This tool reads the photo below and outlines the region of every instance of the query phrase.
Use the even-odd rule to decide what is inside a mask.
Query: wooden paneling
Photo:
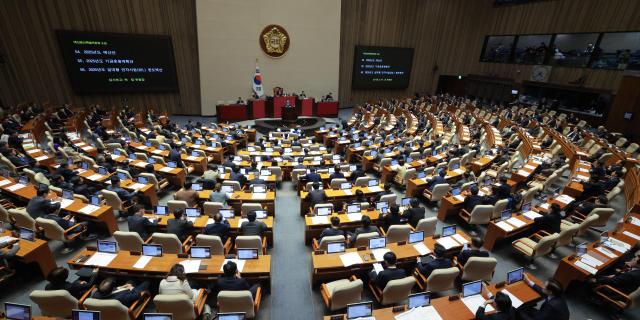
[[[9,106],[26,101],[49,101],[53,103],[70,103],[76,106],[99,104],[107,106],[121,105],[124,98],[128,99],[128,105],[140,108],[152,107],[156,110],[179,114],[200,114],[199,71],[195,7],[195,0],[1,0],[0,5],[0,53],[5,54],[5,63],[0,65],[0,101]],[[168,35],[172,38],[179,88],[179,92],[165,93],[76,95],[71,88],[54,31],[58,29],[88,31]]]
[[[640,31],[640,0],[552,0],[519,5],[492,7],[492,0],[344,0],[342,4],[340,68],[340,99],[343,104],[359,103],[368,98],[404,95],[411,95],[415,92],[435,93],[438,75],[474,74],[491,75],[502,78],[511,78],[518,82],[528,79],[532,66],[510,64],[480,63],[479,58],[485,36],[493,34],[523,34],[577,32]],[[410,84],[407,90],[351,90],[351,81],[353,51],[355,45],[377,45],[415,47],[415,53]],[[567,84],[583,75],[588,75],[584,87],[616,91],[622,77],[622,71],[582,69],[578,68],[554,67],[549,82]],[[437,64],[438,70],[433,72]]]
[[[634,76],[630,75],[626,75],[622,78],[619,89],[616,96],[607,120],[606,126],[609,130],[622,133],[634,141],[640,141],[640,130],[637,129],[640,127],[640,71]],[[623,115],[628,112],[633,114],[632,120],[625,120]]]

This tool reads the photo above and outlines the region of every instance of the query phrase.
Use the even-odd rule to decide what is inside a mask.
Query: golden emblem
[[[280,57],[285,54],[289,47],[290,43],[290,39],[288,34],[286,30],[280,26],[276,25],[269,25],[263,29],[260,38],[260,44],[262,49],[264,53],[270,56],[275,58]]]

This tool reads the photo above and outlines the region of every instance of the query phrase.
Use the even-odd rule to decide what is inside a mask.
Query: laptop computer
[[[377,179],[371,179],[372,180],[369,180],[367,185],[369,186],[367,187],[374,187],[379,185],[379,180]]]
[[[442,228],[442,237],[452,236],[452,235],[456,234],[457,225],[452,225],[451,226],[447,226]]]
[[[221,192],[226,193],[233,193],[234,191],[232,186],[228,185],[225,185],[221,186]]]
[[[408,205],[409,207],[412,198],[408,197],[405,197],[401,199],[401,206],[407,207]]]
[[[426,177],[426,172],[418,172],[417,174],[417,178],[422,179]]]
[[[386,246],[386,237],[375,237],[369,239],[369,249],[374,249],[385,248]]]
[[[347,206],[347,213],[360,213],[361,211],[361,205],[359,204],[352,204]]]
[[[389,203],[386,201],[378,201],[380,202],[376,202],[376,210],[381,211],[385,208],[388,209],[389,207]]]
[[[587,253],[587,243],[585,242],[576,246],[576,256],[580,257],[581,256]]]
[[[171,168],[176,168],[177,166],[176,162],[172,161],[168,161],[170,162],[167,162],[167,166]]]
[[[331,254],[334,253],[338,253],[345,252],[346,249],[344,241],[339,241],[335,242],[329,242],[327,245],[327,253]]]
[[[372,302],[368,301],[370,302],[365,302],[352,304],[348,304],[347,307],[347,319],[351,320],[352,319],[363,318],[367,318],[372,316]]]
[[[521,208],[522,211],[525,212],[531,211],[531,202],[526,202],[528,203],[524,203]]]
[[[211,247],[205,246],[192,246],[190,249],[190,257],[196,259],[209,259],[211,256],[211,252],[210,254]]]
[[[152,157],[149,157],[147,160],[148,163],[150,164],[154,164],[156,163],[156,159]]]
[[[101,175],[107,175],[108,173],[107,169],[103,167],[99,167],[98,169],[98,173]]]
[[[162,245],[158,244],[143,244],[142,247],[142,255],[146,256],[157,257],[161,257],[163,253]]]
[[[507,283],[510,284],[520,281],[522,281],[524,278],[524,268],[522,267],[508,272],[507,275]]]
[[[411,244],[421,242],[424,240],[424,232],[422,231],[417,231],[415,232],[411,232],[409,235],[409,243]]]
[[[219,320],[245,320],[245,313],[218,313],[216,319]]]
[[[456,196],[460,194],[461,192],[461,188],[455,188],[451,190],[451,192],[452,196]]]
[[[164,216],[167,215],[168,211],[168,210],[167,206],[156,206],[154,209],[154,211],[156,215],[160,215]]]
[[[506,209],[501,212],[500,222],[511,218],[512,214],[510,209]]]
[[[187,217],[191,217],[195,218],[196,217],[200,217],[201,213],[199,208],[187,208],[185,211]]]
[[[29,178],[26,176],[20,176],[18,182],[21,184],[25,185],[29,184]]]
[[[118,249],[117,242],[113,241],[99,240],[97,242],[97,251],[103,253],[112,253],[114,254],[118,252]]]
[[[476,281],[468,282],[464,284],[463,285],[463,296],[464,298],[480,294],[482,291],[482,283],[481,279]]]
[[[266,210],[255,210],[257,220],[258,219],[263,219],[267,218],[268,214]]]
[[[73,310],[72,311],[72,320],[100,320],[101,316],[100,311],[81,310],[75,309]]]
[[[229,219],[234,217],[235,215],[233,209],[220,209],[219,212],[225,219]]]
[[[257,259],[258,259],[258,249],[237,249],[237,255],[238,259],[244,260]]]
[[[347,190],[351,189],[352,186],[351,183],[347,182],[343,183],[341,183],[340,188],[342,190]]]
[[[139,176],[137,180],[138,180],[138,183],[142,184],[146,184],[145,185],[149,183],[148,178],[143,176]]]
[[[72,200],[74,199],[73,195],[73,191],[69,190],[62,190],[62,198],[70,200]]]
[[[85,170],[88,170],[89,168],[89,163],[85,162],[82,162],[80,165],[81,168]],[[135,155],[133,155],[134,157],[134,161],[135,159]]]
[[[126,174],[122,172],[118,172],[117,175],[117,177],[121,180],[127,180],[128,178]]]
[[[316,209],[316,215],[319,216],[327,216],[331,214],[332,212],[332,208],[330,207],[319,207],[317,208]]]
[[[152,313],[144,313],[143,316],[143,320],[172,320],[172,314]]]
[[[423,293],[410,294],[408,298],[408,308],[411,309],[421,307],[429,306],[430,304],[430,298],[429,293],[425,292],[421,292]]]
[[[264,170],[260,170],[260,176],[271,176],[272,172],[270,170],[266,170],[262,169]]]
[[[200,183],[196,183],[192,184],[192,189],[196,191],[200,191],[203,190],[203,185]]]
[[[19,238],[22,239],[30,241],[35,241],[35,232],[32,230],[27,228],[21,227],[19,227]]]
[[[252,186],[252,192],[255,193],[266,193],[267,190],[265,186],[263,185],[256,185]]]
[[[99,197],[94,195],[95,196],[91,196],[91,204],[95,206],[100,206],[101,201]]]
[[[5,315],[6,319],[11,320],[31,320],[31,306],[29,305],[19,304],[15,303],[5,302]]]

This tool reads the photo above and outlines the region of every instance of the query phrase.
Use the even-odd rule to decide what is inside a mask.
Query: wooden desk
[[[181,168],[172,168],[165,166],[161,164],[155,163],[154,166],[154,171],[167,179],[171,184],[175,186],[182,187],[186,179],[186,173],[185,169]],[[130,166],[133,166],[141,170],[149,163],[141,160],[130,160],[123,156],[110,155],[115,162],[121,163],[128,162]]]
[[[429,178],[434,177],[433,175],[430,175],[425,178],[419,178],[411,179],[408,181],[406,193],[408,197],[416,197],[421,195],[427,187],[429,182]],[[445,178],[448,183],[458,180],[466,171],[465,167],[461,166],[458,170],[449,170],[447,169]]]
[[[235,212],[240,212],[242,203],[260,203],[264,209],[265,207],[269,214],[269,215],[274,216],[275,214],[275,198],[276,196],[274,191],[268,191],[264,198],[258,198],[253,196],[255,195],[251,192],[246,192],[241,190],[239,191],[235,191],[227,200],[227,204],[233,208]],[[202,201],[208,201],[209,197],[213,190],[203,190],[198,192],[198,199]]]
[[[347,230],[351,231],[357,228],[362,226],[361,220],[357,219],[352,221],[346,213],[335,213],[331,215],[326,217],[327,219],[326,223],[316,224],[313,223],[313,217],[309,216],[305,216],[305,244],[309,244],[313,238],[317,238],[325,228],[330,227],[330,221],[331,217],[336,216],[340,219],[340,230]],[[376,209],[372,210],[362,210],[359,215],[365,216],[369,216],[372,221],[372,225],[375,225],[377,220],[379,219],[380,213]]]
[[[212,156],[213,161],[218,164],[222,164],[224,160],[224,148],[220,147],[216,147],[216,148],[209,146],[193,144],[194,143],[187,142],[185,145],[186,147],[194,150],[198,150],[203,151],[208,155]]]
[[[344,190],[324,189],[326,199],[325,203],[333,203],[335,208],[341,208],[344,203],[356,198],[356,191],[361,190],[367,198],[368,197],[375,195],[384,191],[384,184],[379,184],[378,188],[374,187],[362,187],[354,186],[349,190]],[[305,200],[308,192],[304,191],[300,191],[300,195],[301,199],[300,204],[300,215],[302,216],[306,215],[309,210],[309,202]]]
[[[207,158],[199,156],[192,156],[184,154],[181,154],[181,160],[192,165],[194,169],[194,174],[203,174],[207,169]],[[146,153],[150,155],[154,155],[159,156],[166,158],[169,156],[170,150],[161,150],[154,147],[148,147],[143,144],[135,142],[129,142],[130,147],[135,149]]]
[[[16,254],[16,257],[22,262],[26,264],[33,263],[37,263],[44,279],[54,269],[58,266],[57,265],[48,245],[47,241],[39,239],[35,239],[35,241],[31,241],[20,239],[19,244],[20,248]],[[5,230],[2,236],[12,236],[11,231]]]
[[[487,227],[487,231],[485,235],[484,244],[485,249],[491,251],[497,242],[503,239],[507,238],[511,238],[524,233],[530,230],[534,225],[534,221],[527,218],[520,214],[511,217],[518,220],[526,224],[519,227],[512,225],[507,222],[507,224],[513,228],[514,230],[508,231],[499,227],[496,221],[490,221]]]

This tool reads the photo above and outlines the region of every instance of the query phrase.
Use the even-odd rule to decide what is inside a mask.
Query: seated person
[[[397,258],[395,254],[391,251],[384,254],[383,259],[383,264],[384,270],[379,273],[376,272],[374,268],[369,274],[369,280],[379,289],[383,291],[389,281],[401,279],[406,277],[406,273],[405,270],[396,267],[396,262]]]
[[[463,203],[463,207],[467,212],[471,213],[475,207],[475,206],[480,205],[482,205],[486,201],[485,197],[478,195],[479,191],[479,189],[476,185],[472,185],[469,189],[466,195],[465,199]]]
[[[1,244],[0,245],[0,270],[5,268],[12,272],[13,272],[10,266],[11,259],[15,257],[15,253],[16,254],[20,248],[20,239],[15,239],[17,240],[7,241]]]
[[[213,217],[214,223],[207,224],[204,229],[204,234],[208,235],[219,236],[224,245],[228,237],[230,226],[228,220],[223,220],[223,216],[219,213],[215,213]]]
[[[399,207],[394,204],[389,208],[389,212],[381,217],[380,217],[379,221],[380,225],[385,229],[383,230],[387,231],[391,225],[399,225],[404,224],[402,221],[402,217],[399,213]]]
[[[129,192],[120,187],[120,179],[116,176],[115,175],[110,178],[111,184],[106,189],[115,192],[118,196],[123,202],[127,203],[131,202],[131,201],[135,194],[135,192]]]
[[[384,191],[380,193],[375,197],[375,201],[380,201],[381,197],[385,195],[390,195],[394,194],[391,189],[391,184],[388,183],[384,185]]]
[[[331,174],[329,178],[330,181],[334,179],[341,178],[345,178],[344,174],[341,171],[340,165],[336,164],[334,167],[334,172],[332,173]]]
[[[469,247],[465,244],[463,248],[457,257],[457,261],[463,266],[465,265],[469,258],[474,257],[489,257],[489,252],[482,250],[483,242],[482,238],[478,237],[471,237],[471,247]]]
[[[312,190],[306,195],[305,200],[309,202],[310,208],[314,208],[316,204],[320,204],[325,202],[326,198],[324,190],[320,190],[320,183],[315,181],[312,185]]]
[[[55,221],[62,229],[66,230],[72,227],[74,228],[68,234],[73,235],[82,232],[85,227],[88,229],[89,223],[86,221],[80,222],[74,227],[75,223],[73,216],[65,214],[61,209],[59,205],[53,205],[48,207],[48,214],[43,217],[43,218]]]
[[[249,290],[254,298],[255,298],[259,284],[250,285],[247,280],[242,278],[235,262],[229,260],[223,267],[223,274],[218,280],[216,284],[218,291],[240,291]]]
[[[213,166],[204,172],[201,178],[204,182],[204,180],[209,180],[214,182],[215,183],[219,177],[220,175],[220,173],[218,171],[218,167],[217,165],[213,165]]]
[[[371,233],[374,232],[380,235],[380,230],[376,227],[371,225],[372,223],[371,218],[368,216],[364,215],[361,217],[361,221],[362,227],[358,227],[352,235],[350,235],[351,243],[355,244],[356,241],[359,235],[367,233]]]
[[[562,219],[562,214],[561,209],[559,205],[555,203],[550,205],[550,212],[534,219],[534,222],[539,228],[551,233],[560,233],[560,227]]]
[[[552,278],[548,279],[543,288],[536,284],[525,274],[524,277],[525,282],[545,299],[540,308],[520,306],[518,310],[519,318],[525,320],[570,320],[570,312],[566,301],[562,295],[563,291],[561,284]]]
[[[183,188],[182,188],[176,192],[174,196],[175,200],[178,200],[185,201],[189,207],[195,207],[197,199],[198,193],[194,190],[190,187],[192,187],[192,183],[188,181],[187,180],[184,184]]]
[[[175,219],[169,219],[167,222],[167,233],[171,233],[177,235],[181,242],[182,242],[186,239],[188,234],[191,230],[194,224],[190,221],[188,221],[184,215],[184,209],[175,209],[173,213]]]
[[[512,306],[512,302],[508,294],[498,291],[494,297],[489,291],[489,299],[485,300],[482,306],[478,307],[475,315],[475,319],[480,320],[516,320],[515,311]],[[485,314],[485,309],[488,304],[494,304],[496,311],[495,313],[488,315]]]
[[[45,198],[49,192],[48,186],[44,185],[40,185],[37,190],[36,196],[30,199],[26,207],[27,213],[34,219],[44,216],[48,214],[51,207],[57,208],[61,207],[59,203],[52,203],[51,200]]]
[[[47,276],[47,280],[49,283],[45,286],[45,290],[66,290],[74,297],[78,299],[97,282],[99,268],[94,268],[91,273],[91,276],[86,278],[81,277],[72,282],[67,281],[69,273],[68,269],[64,267],[57,267],[50,272]]]
[[[608,200],[606,196],[602,194],[596,198],[594,202],[586,201],[585,201],[581,203],[575,207],[575,210],[579,213],[586,216],[587,215],[594,209],[599,208],[607,208],[608,206]]]
[[[247,213],[247,217],[248,221],[243,222],[240,227],[240,234],[244,236],[258,236],[262,237],[264,233],[268,228],[264,222],[256,220],[257,216],[255,211],[251,211]]]
[[[316,173],[316,169],[313,167],[309,169],[309,174],[308,172],[305,176],[305,180],[308,182],[313,182],[322,183],[322,179],[320,175],[321,174]]]
[[[447,171],[443,169],[443,170],[440,171],[437,176],[436,176],[428,182],[427,187],[430,190],[428,191],[433,191],[433,189],[435,186],[435,185],[447,183],[446,179],[445,179],[447,172]]]
[[[410,201],[410,208],[406,209],[402,215],[402,218],[406,220],[414,229],[421,219],[425,218],[425,208],[419,207],[419,203],[417,198],[412,198]]]
[[[138,233],[143,240],[147,239],[149,235],[149,230],[153,227],[157,226],[157,221],[151,222],[148,218],[144,217],[145,210],[144,207],[138,204],[136,204],[132,207],[135,213],[127,219],[128,229],[130,232],[134,232]]]
[[[240,172],[240,168],[237,165],[233,164],[232,169],[229,180],[239,182],[239,183],[241,187],[245,185],[247,183],[247,179],[245,175]]]
[[[217,182],[214,188],[209,197],[209,201],[214,202],[218,202],[223,204],[223,206],[226,206],[226,195],[225,193],[221,191],[221,184]]]
[[[184,266],[180,264],[174,264],[171,268],[166,278],[162,279],[159,285],[158,294],[167,294],[172,295],[179,294],[183,294],[196,302],[198,290],[192,289],[186,277]]]
[[[118,300],[123,305],[128,308],[129,307],[142,296],[143,292],[148,291],[149,285],[149,281],[144,281],[138,285],[134,286],[134,282],[131,280],[120,286],[116,286],[116,278],[110,277],[103,280],[98,287],[97,291],[92,296],[92,298],[105,300],[106,299],[111,299]]]
[[[317,239],[318,243],[320,242],[323,237],[330,236],[345,236],[345,232],[344,231],[340,229],[340,218],[336,216],[332,216],[330,220],[331,225],[329,228],[325,228],[321,233]]]
[[[640,285],[640,269],[638,265],[640,260],[640,256],[636,256],[629,261],[627,261],[622,269],[611,275],[605,276],[597,276],[588,280],[588,286],[593,289],[600,285],[608,285],[625,294],[628,295],[638,289]],[[611,295],[617,295],[614,291]]]
[[[428,278],[432,271],[436,269],[442,269],[451,267],[452,263],[450,259],[445,257],[446,250],[442,245],[435,243],[433,254],[428,256],[428,260],[425,264],[418,258],[417,268],[422,274],[426,278]]]

